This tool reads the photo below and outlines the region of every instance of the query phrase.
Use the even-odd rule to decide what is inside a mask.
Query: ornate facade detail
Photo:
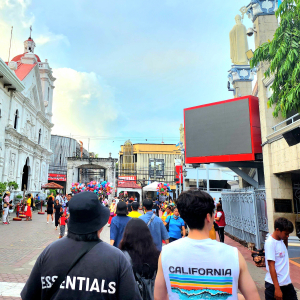
[[[258,16],[265,15],[274,15],[278,7],[278,0],[251,0],[251,2],[247,7],[248,11],[247,12],[249,18],[254,22]]]
[[[254,80],[254,76],[256,73],[256,69],[250,69],[250,66],[248,65],[233,65],[230,71],[229,72],[228,78],[229,80],[232,84],[237,81],[252,81]]]
[[[10,157],[9,166],[9,178],[13,178],[15,173],[16,158],[16,154],[15,153],[11,153]]]

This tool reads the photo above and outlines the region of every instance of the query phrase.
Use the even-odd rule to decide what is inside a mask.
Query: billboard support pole
[[[207,192],[209,195],[210,191],[209,178],[209,166],[207,163],[206,167],[206,171],[207,183]]]
[[[199,188],[199,173],[198,172],[199,168],[196,168],[197,172],[197,183],[196,184],[198,190]]]
[[[256,188],[260,187],[259,186],[258,182],[256,181],[251,177],[240,169],[241,168],[235,167],[229,167],[231,170],[241,177],[251,185]]]

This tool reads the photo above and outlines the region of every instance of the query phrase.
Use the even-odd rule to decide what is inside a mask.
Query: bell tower
[[[32,38],[31,37],[32,30],[32,26],[30,26],[30,36],[24,43],[24,53],[34,53],[34,48],[35,50],[36,45]]]

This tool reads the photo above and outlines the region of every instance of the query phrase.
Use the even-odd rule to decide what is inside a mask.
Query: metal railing
[[[286,124],[287,122],[291,121],[291,125],[292,124],[296,121],[299,120],[300,115],[299,114],[299,113],[296,114],[289,118],[277,124],[273,127],[272,128],[275,133],[277,131],[277,127],[283,125],[284,123],[286,126],[282,127],[281,129],[286,127],[290,125],[289,123],[287,126]],[[298,117],[298,119],[296,120],[294,119],[296,118]]]
[[[265,190],[259,188],[259,190],[236,192],[222,192],[222,205],[226,219],[226,224],[225,231],[238,239],[247,243],[254,243],[257,249],[262,249],[268,230],[268,223],[266,205],[266,195]]]

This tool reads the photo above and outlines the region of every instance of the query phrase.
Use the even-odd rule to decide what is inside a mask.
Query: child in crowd
[[[63,212],[62,216],[60,218],[60,233],[59,238],[60,238],[64,237],[65,233],[65,228],[67,216],[66,218],[66,212]]]
[[[289,274],[289,257],[287,247],[288,249],[288,240],[289,234],[293,232],[294,226],[291,221],[290,221],[285,218],[279,218],[275,220],[274,229],[275,230],[267,239],[265,245],[265,258],[267,262],[266,267],[268,271],[265,278],[265,299],[267,300],[280,299],[297,300],[297,296]]]

